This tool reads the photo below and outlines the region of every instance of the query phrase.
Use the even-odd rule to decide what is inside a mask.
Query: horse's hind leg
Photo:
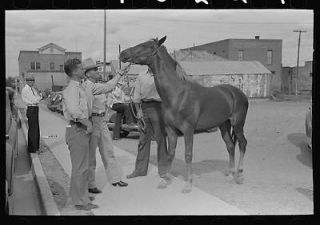
[[[226,176],[228,176],[231,174],[233,177],[235,174],[235,140],[232,140],[231,133],[231,127],[230,120],[227,120],[226,122],[219,126],[221,134],[221,135],[226,145],[229,155],[229,167],[227,173],[226,171]]]
[[[247,141],[244,135],[243,130],[243,126],[235,126],[234,129],[235,134],[237,139],[238,139],[239,145],[240,154],[238,167],[237,170],[236,182],[239,184],[242,184],[244,179],[243,174],[243,161],[246,150]]]

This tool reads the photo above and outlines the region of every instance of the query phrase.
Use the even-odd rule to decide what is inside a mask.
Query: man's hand
[[[120,70],[120,72],[119,72],[121,76],[122,76],[128,73],[130,68],[130,64],[127,65],[127,66]]]
[[[91,123],[89,123],[88,122],[87,127],[86,133],[88,134],[92,133],[93,129],[93,128]]]
[[[140,108],[137,112],[137,118],[139,119],[143,118],[143,114],[141,109]]]

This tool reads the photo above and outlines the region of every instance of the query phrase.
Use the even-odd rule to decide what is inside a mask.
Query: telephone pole
[[[103,69],[103,79],[106,80],[106,10],[104,10],[104,54]]]
[[[295,30],[292,32],[299,32],[298,45],[297,60],[296,76],[295,79],[295,95],[297,96],[298,89],[297,86],[298,81],[299,63],[299,55],[300,47],[301,33],[304,32],[304,33],[308,31],[302,30]]]

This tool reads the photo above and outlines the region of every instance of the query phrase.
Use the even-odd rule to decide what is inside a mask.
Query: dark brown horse
[[[128,62],[145,65],[149,66],[155,75],[155,82],[157,90],[162,100],[162,107],[168,138],[168,151],[173,161],[177,142],[177,137],[180,132],[184,135],[185,147],[185,157],[187,173],[185,186],[182,192],[190,192],[192,188],[192,168],[191,166],[193,154],[193,136],[195,131],[207,130],[212,128],[219,127],[221,132],[222,137],[226,144],[229,155],[229,170],[226,175],[232,174],[238,184],[243,182],[243,160],[246,149],[247,142],[243,130],[248,108],[248,100],[245,94],[236,87],[226,84],[213,87],[204,87],[185,78],[181,73],[181,67],[168,53],[166,49],[162,44],[165,40],[166,36],[161,39],[153,39],[122,51],[119,59],[123,62]],[[240,155],[237,173],[235,170],[235,145],[237,140],[239,143]],[[233,129],[232,135],[231,128]]]

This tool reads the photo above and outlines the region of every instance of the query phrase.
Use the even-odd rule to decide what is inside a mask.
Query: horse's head
[[[120,53],[119,60],[123,62],[127,62],[144,65],[149,65],[151,61],[150,62],[150,58],[156,54],[159,48],[164,42],[166,40],[166,36],[162,37],[159,41],[158,38],[149,40],[149,41],[142,43],[130,48],[128,48],[124,50]]]

